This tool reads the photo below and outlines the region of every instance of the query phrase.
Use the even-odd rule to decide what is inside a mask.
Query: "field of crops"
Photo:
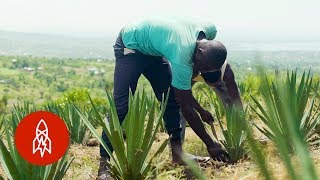
[[[101,143],[111,156],[110,168],[113,176],[117,179],[253,179],[261,178],[270,179],[318,179],[320,167],[320,109],[319,72],[308,69],[311,65],[286,70],[286,66],[279,66],[276,72],[272,63],[261,67],[254,67],[251,62],[252,69],[248,70],[248,62],[236,63],[230,62],[236,71],[237,81],[243,102],[245,106],[245,110],[229,107],[224,107],[214,91],[202,83],[197,83],[193,88],[193,94],[203,107],[212,112],[215,119],[214,125],[218,134],[218,141],[229,155],[229,161],[225,163],[213,161],[203,164],[198,164],[185,158],[186,166],[172,165],[167,136],[162,119],[163,113],[166,101],[157,102],[146,80],[142,78],[139,82],[140,89],[135,95],[130,97],[129,111],[124,123],[120,125],[118,121],[114,103],[112,97],[112,70],[114,65],[113,61],[81,60],[68,60],[40,59],[29,57],[1,57],[0,66],[0,136],[0,179],[95,179],[97,174],[99,157],[99,147],[94,141]],[[61,117],[65,122],[70,132],[71,144],[67,154],[55,164],[41,167],[30,164],[21,158],[13,142],[13,135],[19,121],[28,114],[37,110],[44,110],[53,112]],[[209,156],[206,147],[188,126],[183,147],[186,152],[201,156]],[[111,153],[100,137],[102,130],[106,132],[116,152]],[[38,68],[34,70],[28,70],[23,67]],[[104,121],[107,113],[110,121]],[[123,138],[123,129],[127,138]],[[314,68],[319,68],[316,62]],[[210,126],[206,125],[209,132]]]

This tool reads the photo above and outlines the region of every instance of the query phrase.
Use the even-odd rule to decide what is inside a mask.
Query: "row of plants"
[[[268,76],[267,77],[262,69],[259,77],[261,85],[259,89],[261,96],[251,96],[253,104],[250,105],[250,109],[258,116],[259,121],[248,121],[248,112],[234,107],[231,108],[223,106],[219,98],[215,97],[212,92],[207,92],[206,96],[210,106],[214,109],[215,115],[221,130],[222,138],[219,140],[225,150],[229,155],[229,162],[234,163],[247,156],[249,151],[258,164],[262,173],[267,180],[273,177],[263,153],[263,149],[261,149],[259,143],[254,137],[253,133],[252,124],[259,131],[275,144],[286,167],[289,175],[291,179],[298,179],[304,177],[304,179],[317,179],[313,163],[308,148],[310,144],[319,144],[318,138],[314,138],[320,119],[320,103],[318,93],[319,81],[314,82],[310,72],[304,72],[298,82],[297,71],[288,72],[283,79],[276,71],[277,79],[273,79]],[[295,154],[298,157],[300,170],[293,165],[292,158]],[[222,119],[225,113],[225,121]]]
[[[39,110],[44,110],[55,113],[57,115],[62,119],[63,119],[66,124],[70,134],[70,136],[72,143],[83,144],[85,144],[87,139],[91,136],[90,135],[88,127],[84,124],[79,115],[76,111],[75,107],[76,105],[71,102],[66,103],[62,106],[58,104],[52,103],[48,103],[45,105],[41,107],[37,108],[33,106],[33,105],[26,101],[21,105],[17,105],[13,108],[12,112],[18,111],[25,112],[29,112],[30,109],[31,109],[30,113]],[[5,128],[6,123],[7,124],[11,124],[13,121],[9,119],[13,117],[10,115],[4,116],[4,115],[0,117],[0,134],[2,133]],[[86,116],[95,126],[96,128],[97,124],[95,121],[96,117],[95,118],[95,113],[93,113],[94,109],[91,109],[88,111],[83,110],[83,112]],[[105,112],[104,108],[103,110],[99,109],[99,113],[102,114],[101,112]],[[25,116],[21,116],[21,120],[23,117]],[[24,114],[26,113],[23,113],[20,115]]]
[[[238,82],[238,86],[240,91],[241,92],[243,101],[248,103],[249,102],[251,101],[250,95],[256,97],[260,95],[259,89],[261,84],[261,78],[258,76],[251,74],[249,74],[242,80]]]
[[[282,160],[286,168],[289,177],[294,180],[301,179],[319,179],[315,169],[315,165],[310,155],[309,147],[310,141],[310,136],[314,133],[314,129],[319,120],[319,99],[315,101],[315,95],[310,92],[318,92],[319,82],[313,82],[312,77],[309,72],[302,75],[300,82],[298,82],[297,75],[297,71],[290,72],[287,73],[286,78],[282,79],[280,77],[270,83],[264,75],[261,76],[263,80],[261,88],[263,104],[255,98],[252,97],[259,110],[256,112],[266,127],[260,128],[256,125],[257,128],[274,143],[278,150],[280,159]],[[259,148],[252,134],[249,134],[248,143],[253,157],[256,161],[265,179],[274,179],[274,175],[270,170],[268,166],[266,157],[263,154],[263,149]],[[293,163],[292,156],[296,156],[297,162]]]
[[[289,131],[289,124],[296,124],[307,142],[310,141],[315,133],[315,128],[319,121],[320,112],[319,109],[320,108],[316,101],[316,96],[311,92],[316,92],[319,87],[319,82],[314,85],[310,72],[306,73],[304,72],[301,78],[300,82],[298,82],[297,73],[294,71],[290,73],[288,72],[284,80],[278,79],[269,83],[268,79],[264,78],[263,83],[261,87],[261,91],[263,102],[252,96],[253,101],[257,105],[258,109],[252,108],[262,121],[265,127],[260,127],[256,125],[257,129],[268,137],[272,141],[276,144],[279,137],[288,137]],[[293,150],[292,143],[289,139],[282,142]],[[286,114],[286,108],[291,112]],[[265,107],[263,103],[267,105]]]

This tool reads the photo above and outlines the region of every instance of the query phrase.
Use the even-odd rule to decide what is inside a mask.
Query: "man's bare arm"
[[[211,85],[224,104],[230,106],[235,105],[241,108],[243,108],[243,105],[241,100],[240,95],[237,84],[236,84],[233,71],[231,68],[231,67],[228,63],[224,74],[223,81],[220,81]]]
[[[194,103],[194,98],[192,94],[191,90],[181,90],[174,88],[175,95],[178,103],[181,109],[181,111],[184,117],[188,117],[186,119],[190,126],[193,130],[207,146],[212,146],[214,145],[213,141],[206,131],[202,122],[195,110]]]
[[[230,65],[228,63],[227,65],[223,79],[227,88],[231,100],[236,106],[243,107],[243,105],[241,99],[239,90],[237,85],[235,81],[235,77]]]
[[[202,122],[200,118],[196,112],[194,107],[193,100],[194,99],[191,90],[181,90],[174,88],[175,95],[180,106],[183,115],[193,130],[207,146],[207,149],[211,157],[216,160],[222,161],[226,161],[227,159],[227,155],[219,143],[214,142],[207,132],[206,131]],[[212,117],[210,113],[208,115]],[[202,115],[200,116],[204,116],[206,115]]]

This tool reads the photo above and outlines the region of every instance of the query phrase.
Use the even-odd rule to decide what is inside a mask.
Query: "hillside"
[[[103,37],[75,37],[59,35],[44,34],[30,33],[12,32],[6,31],[0,31],[0,55],[28,55],[44,57],[60,57],[73,58],[112,58],[113,54],[112,50],[113,38],[105,36]]]

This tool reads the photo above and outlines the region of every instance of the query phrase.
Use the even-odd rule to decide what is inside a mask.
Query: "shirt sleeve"
[[[193,59],[193,55],[196,44],[196,34],[194,30],[193,26],[181,25],[170,31],[166,41],[167,43],[162,47],[164,47],[161,51],[164,57],[169,61],[171,65],[172,75],[172,83],[171,81],[172,86],[178,89],[183,90],[190,90],[191,88],[192,71]]]
[[[191,65],[187,65],[181,64],[173,63],[171,64],[172,72],[172,86],[178,89],[183,90],[190,90],[191,88],[192,71],[192,67]]]
[[[203,30],[204,28],[204,32],[206,35],[206,39],[211,40],[212,40],[216,37],[217,31],[216,27],[213,23],[207,22],[206,22],[202,24]]]

